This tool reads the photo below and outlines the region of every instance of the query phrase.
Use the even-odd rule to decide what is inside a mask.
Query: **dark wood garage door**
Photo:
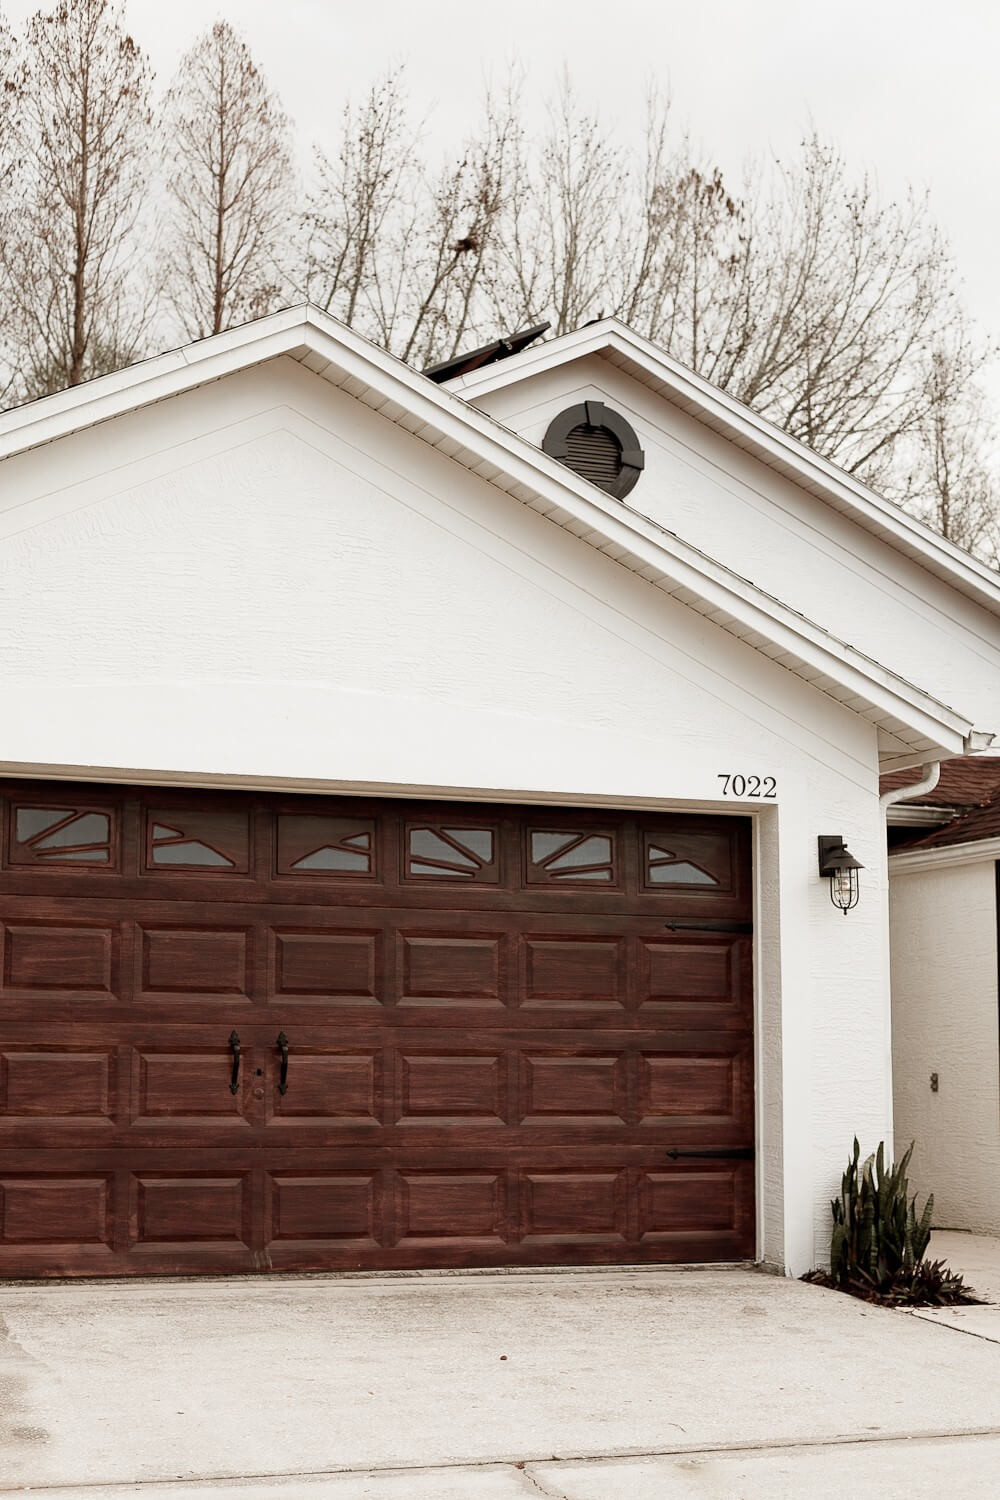
[[[749,822],[718,818],[9,783],[2,787],[0,1048],[0,1276],[15,1276],[735,1259],[754,1255],[753,1105]]]

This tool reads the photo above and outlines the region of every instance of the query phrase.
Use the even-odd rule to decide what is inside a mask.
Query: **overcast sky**
[[[638,136],[645,85],[651,78],[668,88],[679,116],[723,169],[735,175],[749,152],[792,152],[810,121],[856,165],[876,172],[883,192],[900,193],[908,184],[929,188],[936,217],[950,239],[965,282],[966,304],[989,334],[1000,343],[1000,276],[997,269],[1000,121],[1000,4],[995,0],[828,0],[502,0],[235,0],[215,7],[200,0],[126,0],[129,25],[165,85],[185,47],[219,14],[238,26],[295,123],[300,146],[331,134],[345,97],[358,92],[390,63],[405,61],[416,113],[429,113],[428,137],[443,146],[477,115],[485,79],[503,80],[509,61],[518,59],[527,71],[526,109],[533,110],[566,66],[584,102],[596,106],[624,140]],[[14,26],[39,7],[24,0],[0,0]],[[1000,377],[994,375],[990,387],[1000,405]]]

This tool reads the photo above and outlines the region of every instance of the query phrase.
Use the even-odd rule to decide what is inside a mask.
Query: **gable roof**
[[[683,364],[612,316],[539,344],[488,367],[447,381],[447,387],[473,402],[488,393],[588,356],[600,356],[776,471],[970,597],[996,610],[1000,604],[1000,574],[873,490]]]
[[[291,358],[579,538],[877,726],[883,766],[887,769],[972,748],[973,723],[968,719],[622,502],[615,500],[444,386],[438,385],[318,309],[303,306],[277,313],[0,415],[0,460],[280,357]],[[1000,586],[993,605],[1000,610]]]

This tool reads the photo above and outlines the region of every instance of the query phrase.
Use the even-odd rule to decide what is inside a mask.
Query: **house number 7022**
[[[723,796],[756,799],[762,798],[771,799],[776,798],[776,779],[772,776],[747,775],[735,773],[717,773],[717,777],[723,784]]]

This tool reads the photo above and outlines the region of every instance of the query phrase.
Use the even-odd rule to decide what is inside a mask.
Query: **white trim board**
[[[971,748],[974,723],[644,516],[616,501],[454,393],[439,386],[319,310],[307,306],[289,309],[0,415],[0,460],[285,355],[325,379],[710,620],[878,727],[881,770],[895,769],[929,759],[964,754]],[[990,604],[1000,611],[999,584]],[[19,504],[8,492],[7,504]]]

